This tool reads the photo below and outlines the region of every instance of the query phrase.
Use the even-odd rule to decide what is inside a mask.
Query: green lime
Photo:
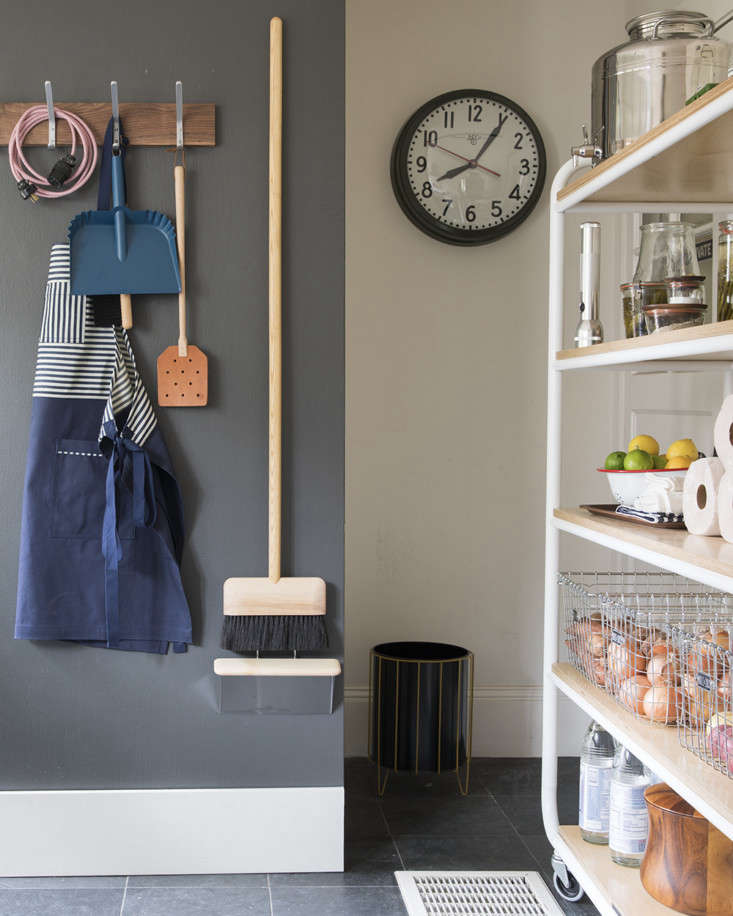
[[[666,454],[652,456],[655,469],[665,469],[667,462],[667,458]]]
[[[608,455],[605,461],[604,468],[610,470],[620,470],[624,469],[624,460],[626,456],[626,453],[622,451],[614,451]]]
[[[651,470],[654,466],[654,462],[652,456],[646,451],[640,449],[636,449],[629,452],[626,456],[624,460],[623,466],[625,470]]]

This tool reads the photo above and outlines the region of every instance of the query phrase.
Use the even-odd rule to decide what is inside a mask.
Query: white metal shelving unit
[[[657,367],[671,369],[717,368],[731,370],[733,362],[733,321],[656,334],[651,338],[616,341],[583,349],[563,350],[565,215],[569,213],[648,212],[733,212],[733,79],[728,80],[621,151],[566,185],[575,171],[587,163],[570,160],[559,169],[552,184],[550,210],[550,243],[546,521],[542,808],[545,830],[556,851],[604,916],[655,916],[674,912],[654,901],[642,888],[637,870],[614,865],[606,847],[596,847],[581,840],[578,828],[559,825],[557,807],[557,704],[559,691],[599,722],[726,834],[733,837],[733,782],[680,747],[675,729],[655,728],[635,718],[584,679],[569,665],[559,663],[558,577],[560,532],[593,542],[621,554],[733,593],[733,545],[716,538],[700,538],[682,531],[650,530],[599,519],[582,510],[560,508],[562,382],[565,372]]]

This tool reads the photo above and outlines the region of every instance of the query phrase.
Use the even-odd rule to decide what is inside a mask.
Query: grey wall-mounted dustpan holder
[[[214,663],[214,672],[217,677],[218,712],[223,713],[244,713],[262,715],[328,715],[333,712],[336,680],[341,675],[341,663],[337,658],[289,658],[217,658]]]

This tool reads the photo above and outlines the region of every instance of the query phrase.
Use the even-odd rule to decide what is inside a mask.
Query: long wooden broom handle
[[[185,259],[185,170],[183,165],[179,164],[174,167],[175,198],[176,212],[176,232],[181,288],[178,299],[179,307],[179,324],[178,355],[184,357],[188,356],[188,343],[186,333],[186,282]]]
[[[133,327],[132,310],[131,298],[130,294],[120,294],[121,318],[122,327],[128,330]]]
[[[283,24],[281,18],[273,17],[270,23],[270,103],[269,126],[269,459],[268,492],[268,574],[271,582],[279,582],[281,569],[282,444],[282,244],[282,34]]]

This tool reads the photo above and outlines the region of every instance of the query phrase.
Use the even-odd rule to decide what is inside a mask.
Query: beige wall
[[[624,38],[623,23],[639,4],[529,0],[347,0],[347,512],[346,531],[347,685],[347,753],[364,753],[369,647],[379,641],[407,638],[456,642],[476,651],[477,752],[497,755],[538,753],[542,615],[548,198],[550,182],[589,113],[590,67],[595,57]],[[463,249],[435,242],[418,231],[400,212],[389,183],[389,159],[392,142],[405,119],[426,100],[446,90],[475,87],[495,90],[518,101],[535,118],[548,150],[548,177],[542,202],[518,231],[487,247]],[[570,399],[582,412],[585,391],[576,387]],[[599,412],[607,415],[611,402],[605,394]]]

